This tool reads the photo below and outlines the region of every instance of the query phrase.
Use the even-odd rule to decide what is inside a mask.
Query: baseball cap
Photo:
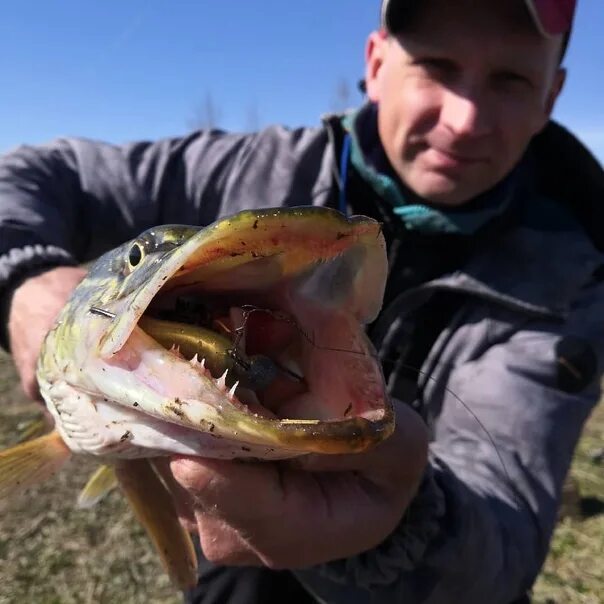
[[[577,0],[524,0],[539,31],[546,37],[569,33],[571,29]],[[410,8],[410,5],[417,4],[421,0],[382,0],[381,11],[381,23],[388,31],[395,32],[400,26],[401,21],[404,17],[405,10]]]

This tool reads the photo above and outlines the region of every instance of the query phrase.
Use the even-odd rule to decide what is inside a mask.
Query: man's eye
[[[425,58],[417,61],[418,64],[427,68],[432,69],[444,71],[454,71],[456,68],[455,64],[451,61],[446,59],[436,58]]]
[[[532,89],[534,87],[532,81],[524,75],[513,72],[503,71],[497,73],[493,76],[493,80],[496,85],[500,87],[508,87]]]
[[[450,80],[458,72],[458,68],[456,64],[450,60],[438,58],[426,58],[422,59],[418,59],[415,63],[420,68],[429,76],[437,80]]]

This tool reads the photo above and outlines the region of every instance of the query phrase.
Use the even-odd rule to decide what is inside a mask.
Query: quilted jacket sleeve
[[[442,410],[437,420],[430,462],[422,487],[397,530],[377,548],[350,559],[337,561],[298,574],[307,586],[324,602],[360,602],[422,604],[510,604],[529,589],[542,566],[556,521],[562,486],[584,423],[600,398],[600,381],[604,365],[604,284],[595,282],[583,289],[565,323],[533,320],[522,330],[492,345],[475,358],[454,367],[449,374]]]

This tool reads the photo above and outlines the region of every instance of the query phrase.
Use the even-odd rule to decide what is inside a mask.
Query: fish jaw
[[[310,271],[318,264],[332,259],[353,248],[357,250],[357,275],[350,275],[347,282],[349,310],[362,324],[374,319],[380,311],[387,273],[384,238],[379,223],[364,217],[353,217],[349,219],[334,210],[318,207],[301,207],[243,211],[216,222],[192,235],[170,253],[151,260],[143,273],[146,283],[117,305],[119,312],[101,345],[100,354],[105,357],[115,353],[123,346],[137,321],[156,295],[201,284],[205,293],[270,290],[286,280],[293,279]]]
[[[379,312],[386,276],[384,241],[378,223],[364,218],[349,219],[320,207],[243,212],[197,232],[189,228],[174,248],[155,257],[149,253],[147,265],[127,275],[118,287],[111,287],[111,273],[124,275],[123,260],[130,243],[102,258],[92,270],[90,281],[75,298],[80,313],[94,304],[115,315],[114,319],[86,314],[75,321],[67,309],[62,332],[55,333],[57,340],[76,342],[78,364],[58,363],[74,391],[87,391],[99,422],[119,428],[108,432],[101,446],[92,451],[84,437],[78,436],[80,450],[109,456],[130,457],[182,452],[219,457],[283,458],[310,452],[339,453],[359,452],[389,436],[394,426],[393,411],[385,391],[381,369],[361,326]],[[194,292],[202,298],[231,297],[235,306],[243,302],[284,312],[294,320],[299,331],[296,359],[309,383],[308,391],[283,405],[279,416],[254,411],[249,394],[227,388],[224,379],[210,375],[198,361],[191,362],[159,345],[136,325],[154,300],[183,292]],[[338,410],[329,407],[329,400],[344,400],[345,407]],[[100,281],[110,295],[98,295]],[[85,337],[73,338],[74,324]],[[76,439],[63,431],[70,448]],[[47,401],[58,395],[48,391]]]
[[[303,340],[300,361],[309,379],[309,390],[288,401],[279,414],[287,417],[269,417],[254,411],[238,399],[237,387],[229,388],[224,378],[214,378],[198,360],[187,361],[159,345],[139,328],[135,329],[124,348],[108,362],[97,360],[87,370],[96,392],[101,393],[90,412],[96,414],[87,423],[105,426],[103,442],[90,452],[89,435],[77,438],[88,446],[88,452],[111,457],[146,457],[151,450],[156,454],[177,453],[221,458],[244,457],[279,459],[310,452],[325,453],[349,453],[363,450],[387,437],[394,427],[393,411],[382,389],[382,379],[363,333],[354,333],[346,322],[351,320],[347,315],[335,320],[331,313],[325,313],[322,334],[317,343]],[[324,402],[333,399],[345,401],[351,416],[346,418],[346,409],[332,409]],[[347,347],[335,350],[316,348],[324,341]],[[341,365],[336,376],[328,367],[334,363]],[[64,438],[71,445],[76,435],[71,433]],[[75,423],[80,431],[85,422],[79,418]],[[77,412],[83,409],[80,393]],[[70,416],[77,411],[69,408],[66,415]],[[56,391],[50,398],[57,402]]]

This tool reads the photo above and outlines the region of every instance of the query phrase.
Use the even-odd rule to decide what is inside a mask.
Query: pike
[[[182,590],[196,583],[196,559],[190,536],[180,524],[159,459],[176,454],[229,459],[278,460],[311,453],[334,454],[361,452],[387,438],[394,429],[394,412],[386,394],[382,370],[363,329],[380,311],[387,270],[384,240],[379,223],[365,217],[347,218],[325,207],[246,210],[202,228],[178,225],[157,226],[99,258],[73,293],[45,340],[36,369],[40,390],[55,423],[53,432],[0,452],[0,500],[49,478],[74,455],[95,456],[103,466],[80,494],[81,505],[92,505],[117,481],[150,536],[171,579]]]

